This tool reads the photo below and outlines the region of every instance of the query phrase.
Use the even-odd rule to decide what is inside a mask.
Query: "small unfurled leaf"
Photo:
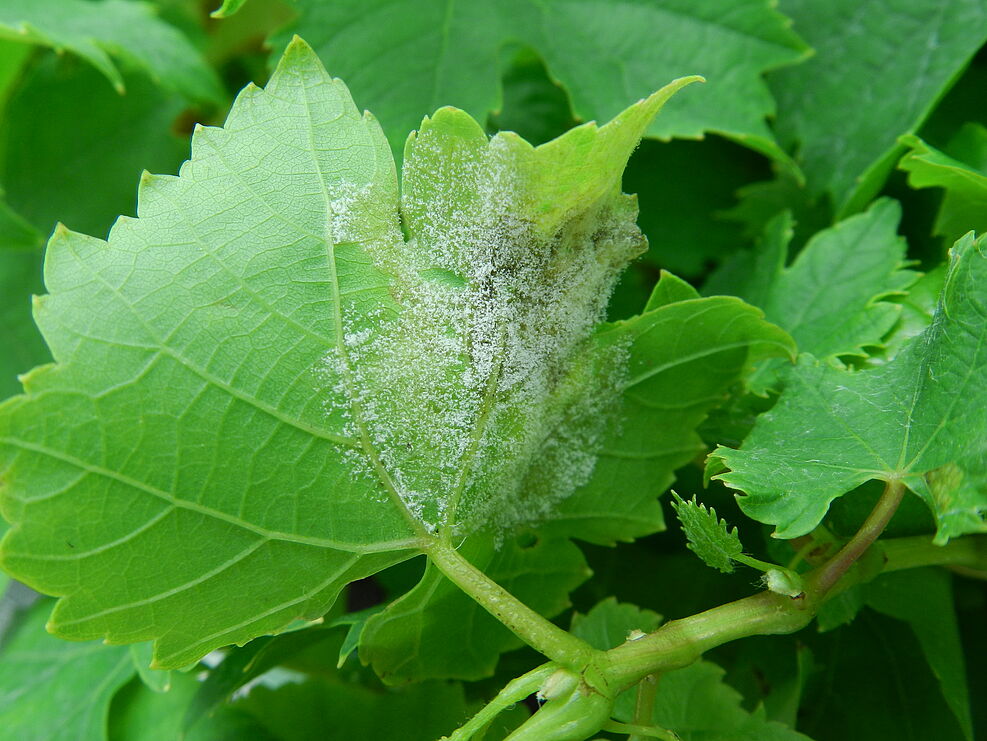
[[[810,532],[823,518],[831,501],[870,479],[902,482],[925,501],[937,520],[936,543],[960,534],[982,530],[987,493],[942,483],[940,476],[949,474],[949,467],[982,452],[987,434],[987,296],[987,238],[975,239],[971,233],[959,241],[951,251],[950,265],[931,327],[909,340],[892,361],[880,367],[853,372],[823,365],[805,355],[786,377],[786,387],[775,408],[761,417],[739,450],[718,447],[710,457],[710,466],[726,484],[746,494],[738,499],[743,510],[758,521],[776,525],[776,537],[791,538]]]
[[[910,149],[897,166],[908,173],[909,184],[916,188],[936,187],[945,189],[945,193],[934,227],[934,232],[951,240],[957,239],[968,231],[974,230],[981,234],[987,231],[987,171],[974,165],[962,162],[930,146],[915,135],[901,137],[901,143]],[[987,143],[987,130],[982,125],[969,130]]]
[[[442,0],[425,0],[412,4],[372,0],[298,0],[299,20],[290,30],[307,38],[333,72],[350,82],[357,100],[378,114],[389,139],[398,153],[409,130],[438,105],[456,105],[481,120],[501,105],[499,50],[506,41],[519,41],[536,49],[545,59],[550,75],[567,89],[579,120],[606,120],[672,78],[698,73],[707,77],[708,85],[673,103],[661,121],[649,124],[648,135],[664,139],[671,137],[700,138],[704,132],[715,132],[783,161],[789,160],[764,121],[775,109],[762,75],[764,71],[794,63],[807,56],[808,49],[788,26],[787,19],[763,0],[735,0],[713,6],[675,0],[615,5],[607,1],[538,3],[527,0],[449,4]]]
[[[0,37],[69,51],[80,56],[102,72],[121,93],[125,91],[124,78],[113,57],[135,63],[161,85],[181,93],[192,100],[217,102],[224,96],[218,77],[199,52],[180,31],[157,17],[151,5],[122,0],[6,0],[0,6]]]
[[[73,643],[60,640],[48,634],[44,628],[51,603],[44,601],[35,605],[25,619],[17,625],[0,650],[0,727],[4,736],[11,739],[45,739],[51,741],[105,741],[107,719],[110,703],[117,690],[133,677],[135,671],[129,648],[108,646],[97,643]]]
[[[629,639],[649,633],[658,628],[662,620],[661,616],[650,610],[640,608],[632,604],[619,602],[612,596],[598,603],[585,615],[578,613],[573,615],[570,631],[598,650],[608,650],[622,644]]]
[[[779,9],[794,20],[794,30],[802,35],[816,52],[806,63],[769,74],[769,85],[778,101],[777,132],[783,146],[797,146],[809,189],[814,193],[830,192],[837,211],[846,214],[861,209],[880,189],[902,151],[896,137],[916,130],[963,67],[987,38],[987,10],[981,0],[954,0],[946,5],[939,0],[902,0],[898,2],[861,4],[856,0],[784,0]],[[924,52],[902,56],[901,49],[920,49]]]
[[[728,574],[734,570],[733,561],[743,550],[736,526],[731,531],[726,521],[717,517],[715,510],[697,502],[695,495],[691,501],[685,501],[673,490],[673,499],[671,503],[681,523],[688,540],[688,547],[708,565]]]

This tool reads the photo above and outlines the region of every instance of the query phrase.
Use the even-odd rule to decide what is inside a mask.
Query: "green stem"
[[[853,551],[843,549],[819,569],[804,575],[805,593],[796,598],[765,592],[714,608],[687,618],[671,621],[646,637],[625,643],[607,652],[607,665],[601,667],[608,681],[616,688],[628,688],[649,674],[661,673],[689,665],[707,651],[721,644],[749,636],[793,633],[809,624],[823,603],[840,591],[873,578],[873,569],[851,568],[852,563],[847,563],[847,553],[857,551],[861,542],[855,535]],[[945,565],[982,569],[987,568],[987,536],[969,536],[937,547],[927,538],[904,538],[880,543],[881,573],[924,566]],[[826,587],[837,569],[841,574],[837,584]],[[873,532],[873,523],[869,519],[860,530]]]
[[[637,691],[634,720],[634,725],[644,727],[651,726],[653,719],[654,702],[657,694],[659,675],[652,674],[643,678],[637,687]],[[627,741],[644,741],[645,735],[634,733]]]
[[[637,724],[627,724],[614,721],[610,721],[605,724],[601,730],[618,733],[633,734],[629,741],[634,741],[634,739],[655,738],[665,741],[680,741],[680,737],[676,734],[670,731],[652,726],[645,726]]]
[[[453,732],[451,736],[442,738],[450,741],[467,741],[480,731],[500,713],[540,689],[544,683],[559,667],[553,663],[547,663],[511,681],[485,706],[465,724]]]
[[[479,570],[450,545],[436,541],[425,550],[432,563],[447,577],[531,647],[565,667],[581,671],[603,653],[594,649],[587,643],[557,626],[527,606]]]
[[[884,530],[898,508],[904,493],[904,484],[896,480],[888,482],[882,495],[870,514],[857,532],[832,559],[818,569],[813,581],[819,597],[828,593],[858,559],[865,553]]]

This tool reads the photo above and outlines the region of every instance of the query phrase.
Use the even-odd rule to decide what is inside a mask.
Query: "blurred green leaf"
[[[794,29],[804,37],[816,54],[799,66],[770,73],[769,85],[778,101],[776,128],[782,145],[795,148],[812,193],[829,192],[838,214],[845,215],[862,209],[879,190],[902,152],[898,137],[916,130],[987,37],[987,8],[981,0],[897,0],[864,4],[856,0],[781,0],[780,10],[794,19]]]
[[[115,692],[135,674],[129,648],[107,646],[100,643],[70,643],[50,635],[44,630],[51,602],[41,601],[34,606],[25,620],[18,624],[0,652],[0,727],[7,738],[20,740],[71,741],[104,741],[110,702]]]
[[[714,5],[675,0],[613,4],[606,1],[537,3],[527,0],[455,4],[434,0],[411,4],[374,0],[348,0],[326,3],[316,0],[299,0],[299,21],[289,29],[309,40],[333,73],[347,80],[359,104],[372,110],[380,119],[396,153],[400,153],[407,132],[439,106],[454,105],[481,119],[501,106],[499,50],[509,40],[530,45],[544,57],[550,74],[568,90],[577,119],[606,121],[628,105],[675,78],[693,74],[705,75],[709,84],[675,100],[649,129],[649,136],[698,138],[713,131],[775,158],[786,160],[764,119],[775,111],[772,99],[761,76],[764,71],[797,62],[807,54],[807,47],[788,27],[786,19],[764,0],[736,0]],[[283,34],[273,41],[276,52],[288,39]]]
[[[120,94],[126,90],[126,83],[119,64],[135,64],[158,84],[180,93],[190,100],[216,102],[225,97],[216,75],[197,50],[179,31],[158,18],[151,5],[123,0],[5,0],[0,5],[0,38],[50,47],[58,51],[67,50],[82,57],[108,78]]]

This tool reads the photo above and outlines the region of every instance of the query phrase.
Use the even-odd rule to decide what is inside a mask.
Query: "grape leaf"
[[[249,87],[238,97],[224,129],[199,127],[193,138],[193,156],[177,177],[144,176],[136,219],[120,218],[105,242],[59,228],[48,245],[46,285],[36,316],[58,363],[25,376],[25,393],[0,406],[4,514],[15,524],[3,541],[2,565],[27,583],[60,596],[51,624],[62,637],[133,642],[154,639],[156,668],[181,667],[218,647],[282,629],[294,619],[321,616],[345,584],[412,556],[440,530],[444,537],[541,518],[589,476],[597,448],[582,446],[606,423],[623,377],[622,349],[591,336],[618,271],[642,248],[632,198],[619,193],[620,172],[644,129],[666,99],[689,80],[676,81],[601,128],[586,124],[537,149],[510,133],[489,140],[466,113],[442,108],[407,144],[399,225],[397,176],[385,139],[372,116],[360,116],[341,82],[330,79],[310,48],[293,42],[265,90]],[[734,302],[731,311],[756,312]]]
[[[351,739],[387,739],[391,741],[433,741],[457,727],[468,716],[462,686],[456,683],[431,681],[382,692],[377,689],[338,681],[314,679],[300,684],[286,684],[274,689],[263,686],[255,687],[249,695],[233,706],[250,713],[281,741],[321,741],[333,737]]]
[[[217,9],[211,12],[210,15],[213,18],[227,18],[238,12],[246,2],[246,0],[222,0],[221,6]]]
[[[124,76],[112,57],[138,66],[160,85],[179,92],[194,101],[219,102],[225,97],[216,74],[193,45],[176,29],[158,18],[150,5],[122,0],[6,0],[0,7],[0,38],[50,47],[58,51],[67,50],[82,57],[107,77],[120,94],[125,90]]]
[[[80,231],[104,237],[118,214],[133,214],[137,198],[134,184],[144,168],[173,174],[188,155],[188,140],[170,130],[186,105],[177,94],[167,93],[142,76],[123,72],[127,93],[118,95],[95,69],[47,54],[25,74],[11,98],[0,123],[0,172],[10,206],[47,236],[59,220]],[[127,131],[127,146],[120,146],[121,131]],[[48,174],[45,178],[38,178],[39,170]]]
[[[786,212],[770,221],[754,253],[743,253],[736,264],[726,265],[724,272],[740,277],[739,285],[730,287],[735,294],[764,310],[766,318],[789,332],[802,352],[808,352],[821,359],[833,359],[846,355],[867,356],[866,346],[877,346],[896,323],[901,313],[901,306],[881,299],[901,293],[917,278],[913,272],[904,270],[905,242],[896,232],[901,213],[900,206],[894,201],[882,198],[865,213],[853,216],[815,235],[789,266],[785,266],[792,230],[792,217]],[[769,362],[762,365],[748,382],[753,391],[762,395],[777,382],[778,362]],[[714,275],[706,290],[717,290],[722,281]]]
[[[742,509],[754,519],[776,526],[775,537],[792,538],[810,532],[823,518],[832,500],[869,480],[901,481],[926,502],[937,521],[936,543],[982,527],[983,496],[960,510],[950,489],[937,488],[934,482],[945,467],[982,449],[987,433],[987,362],[985,317],[987,313],[987,257],[984,237],[976,241],[970,233],[952,248],[949,270],[931,327],[909,341],[893,360],[876,368],[853,372],[819,364],[806,355],[787,377],[787,386],[774,409],[761,417],[739,450],[718,447],[710,457],[710,470],[728,485],[747,494],[738,498]]]
[[[964,736],[923,657],[921,648],[907,624],[866,610],[849,626],[824,634],[805,630],[800,636],[808,643],[821,669],[809,684],[800,719],[800,728],[817,741],[842,741],[851,737],[878,741],[935,738],[944,741],[961,741]]]
[[[605,432],[600,452],[587,483],[558,505],[542,528],[546,531],[603,544],[636,538],[664,529],[664,520],[657,497],[673,483],[675,470],[707,449],[695,429],[710,410],[725,399],[728,391],[758,359],[794,353],[794,343],[784,331],[764,321],[760,311],[733,297],[702,298],[686,283],[666,273],[654,290],[646,313],[602,327],[595,337],[603,347],[625,348],[630,355],[628,377],[621,382],[622,404],[619,415]],[[549,470],[562,464],[546,458]]]
[[[193,675],[175,672],[171,688],[164,692],[154,692],[141,683],[132,682],[121,689],[114,699],[109,728],[108,741],[222,741],[278,741],[260,723],[246,713],[227,707],[220,708],[188,730],[182,727],[183,713],[200,685]]]
[[[35,605],[0,651],[0,724],[8,738],[27,739],[43,738],[52,741],[104,741],[110,702],[117,690],[134,675],[134,667],[127,648],[105,646],[98,643],[69,643],[50,636],[45,630],[45,622],[50,605],[45,601]]]
[[[937,0],[895,0],[891,2],[861,4],[856,0],[838,0],[822,3],[811,0],[782,0],[780,10],[794,19],[794,27],[817,53],[804,64],[770,73],[768,83],[778,102],[776,129],[782,146],[799,146],[799,161],[812,193],[830,192],[838,213],[847,214],[860,209],[876,194],[902,152],[896,137],[916,130],[976,50],[987,40],[987,7],[979,0],[958,0],[945,4]],[[916,53],[902,55],[902,49],[913,49]],[[908,94],[888,94],[906,89]]]
[[[499,50],[509,40],[527,44],[542,53],[552,77],[568,89],[577,118],[606,120],[671,78],[694,73],[706,75],[710,84],[671,104],[661,120],[650,125],[649,136],[699,138],[706,132],[716,132],[780,160],[787,160],[763,119],[775,110],[762,76],[763,71],[798,62],[808,49],[788,27],[787,20],[763,0],[732,0],[725,6],[700,6],[684,0],[651,0],[647,2],[612,4],[603,0],[544,3],[520,0],[492,3],[452,3],[436,0],[411,4],[360,0],[326,3],[315,0],[300,0],[298,23],[289,30],[307,37],[333,72],[349,81],[357,99],[378,114],[395,151],[399,152],[407,132],[438,105],[455,105],[480,118],[501,106]],[[277,50],[286,38],[273,40]]]
[[[971,229],[981,233],[987,231],[987,169],[979,169],[950,157],[930,146],[916,136],[901,137],[900,142],[911,149],[899,162],[899,168],[907,172],[909,184],[915,188],[937,187],[946,190],[934,227],[934,233],[955,240]],[[979,135],[987,142],[987,128],[978,127]]]
[[[938,569],[926,568],[886,574],[864,586],[864,598],[867,605],[884,614],[909,623],[922,649],[923,654],[940,686],[942,697],[953,712],[966,737],[973,740],[973,733],[964,657],[954,605],[951,577],[947,572]]]
[[[360,657],[363,662],[371,664],[378,675],[387,682],[441,678],[473,680],[493,675],[500,654],[521,645],[521,641],[447,579],[433,566],[429,564],[420,584],[369,619],[361,636]],[[560,538],[540,538],[530,545],[516,539],[497,547],[492,538],[473,536],[459,549],[473,564],[523,602],[542,614],[552,617],[569,606],[568,594],[590,575],[582,554],[573,543]]]
[[[743,550],[736,527],[730,530],[727,522],[717,517],[715,510],[697,502],[695,497],[690,501],[684,501],[673,491],[673,499],[671,503],[681,523],[688,540],[688,548],[698,555],[707,565],[724,573],[731,573],[734,569],[732,559],[742,554]]]
[[[661,674],[653,711],[654,721],[659,727],[673,731],[684,741],[809,741],[806,737],[779,723],[767,720],[762,706],[750,713],[741,707],[741,695],[723,681],[724,671],[712,662],[700,661],[687,667]],[[624,642],[632,631],[649,631],[657,627],[658,617],[652,612],[608,598],[594,607],[587,615],[574,618],[572,631],[598,649],[609,649]],[[635,715],[635,691],[627,691],[618,696],[613,715],[622,722],[633,722]]]

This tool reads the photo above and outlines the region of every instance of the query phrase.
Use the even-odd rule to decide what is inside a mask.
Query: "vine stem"
[[[596,659],[604,656],[604,652],[592,648],[589,644],[554,624],[533,610],[474,566],[453,547],[443,541],[436,541],[427,548],[425,552],[432,562],[443,574],[531,647],[564,667],[581,671]]]
[[[821,567],[814,578],[814,587],[820,598],[828,593],[850,568],[870,547],[882,533],[893,516],[902,500],[904,492],[904,484],[899,480],[892,480],[887,483],[879,500],[860,528],[838,553]]]

